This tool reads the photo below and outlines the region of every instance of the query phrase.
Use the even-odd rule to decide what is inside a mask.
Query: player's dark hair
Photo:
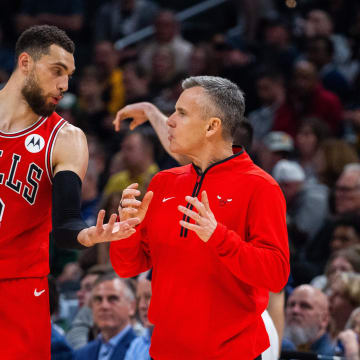
[[[55,26],[42,25],[40,26],[33,26],[29,28],[22,33],[18,39],[16,43],[15,50],[16,61],[21,53],[26,51],[35,61],[39,60],[42,56],[49,53],[49,49],[51,45],[57,45],[61,47],[69,53],[73,54],[75,50],[74,42],[70,39],[64,31]]]

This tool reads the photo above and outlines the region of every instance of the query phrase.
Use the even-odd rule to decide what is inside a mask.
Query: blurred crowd
[[[116,212],[123,188],[136,181],[143,194],[154,173],[178,164],[163,149],[150,125],[146,124],[129,132],[129,122],[124,121],[120,132],[115,133],[112,123],[117,111],[129,103],[150,101],[169,116],[181,91],[181,82],[186,76],[212,75],[225,77],[235,82],[245,92],[247,124],[242,130],[243,145],[256,163],[274,177],[282,188],[287,204],[287,220],[291,258],[291,275],[285,290],[285,327],[282,350],[312,351],[324,355],[342,355],[354,360],[359,359],[360,335],[360,17],[360,3],[356,0],[230,0],[207,11],[180,22],[175,14],[201,1],[149,0],[64,0],[60,2],[17,0],[0,2],[0,88],[6,82],[14,67],[14,43],[19,33],[34,24],[54,24],[67,31],[76,44],[76,73],[70,83],[70,89],[59,104],[58,111],[65,119],[82,129],[87,135],[90,155],[89,168],[82,187],[82,214],[88,225],[94,225],[98,209],[105,208],[107,217]],[[64,250],[51,243],[51,270],[53,325],[53,359],[88,359],[91,353],[97,352],[97,359],[147,359],[152,329],[146,316],[151,296],[150,274],[143,274],[135,279],[120,279],[114,274],[109,261],[108,245],[102,244],[82,252]],[[125,46],[124,38],[148,26],[153,26],[153,35]]]

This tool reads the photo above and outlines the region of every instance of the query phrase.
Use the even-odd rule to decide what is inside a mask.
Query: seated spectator
[[[158,51],[160,46],[169,46],[174,54],[175,64],[175,72],[187,72],[189,64],[189,61],[193,47],[192,44],[182,38],[179,30],[180,26],[173,12],[166,10],[161,10],[155,18],[155,30],[154,39],[146,44],[140,53],[139,63],[150,75],[151,71],[152,62],[151,60]]]
[[[269,72],[263,72],[258,75],[256,79],[256,85],[257,95],[260,101],[261,106],[248,114],[248,119],[254,130],[254,136],[255,148],[259,146],[259,142],[272,130],[277,110],[281,104],[285,101],[285,91],[284,78],[280,73],[267,71]]]
[[[342,272],[335,275],[332,279],[332,281],[329,285],[329,296],[331,320],[331,334],[334,340],[344,328],[353,310],[360,306],[360,273],[348,272]]]
[[[150,77],[146,73],[140,66],[133,62],[129,60],[123,67],[123,80],[125,88],[125,103],[128,104],[136,102],[151,101],[149,89],[149,85]]]
[[[326,291],[334,276],[339,273],[344,271],[349,272],[356,272],[360,273],[360,237],[359,239],[359,243],[357,244],[350,245],[341,249],[339,249],[332,253],[325,267],[325,274],[317,276],[311,281],[311,285],[323,291]],[[336,232],[337,227],[335,227]]]
[[[125,356],[125,360],[150,360],[149,350],[150,346],[151,337],[153,329],[153,325],[149,322],[148,315],[148,310],[152,293],[150,280],[147,279],[147,274],[145,273],[139,276],[137,281],[136,292],[136,296],[138,309],[138,313],[140,318],[141,323],[145,326],[146,329],[144,334],[133,340]]]
[[[318,183],[305,182],[305,173],[299,164],[295,162],[286,160],[280,160],[275,166],[272,173],[274,177],[279,184],[284,194],[287,206],[287,225],[289,237],[292,272],[295,284],[299,284],[310,281],[315,275],[312,268],[307,264],[306,249],[314,240],[316,235],[324,223],[329,213],[328,200],[329,191],[327,187]]]
[[[151,98],[159,95],[162,90],[171,85],[172,82],[177,75],[177,71],[175,65],[176,57],[175,53],[171,47],[167,45],[163,45],[158,47],[157,51],[155,52],[151,58],[151,72],[150,81],[149,85]]]
[[[332,138],[323,141],[320,145],[317,152],[315,160],[317,176],[320,183],[323,183],[332,189],[335,185],[344,168],[347,164],[358,162],[359,158],[354,149],[347,143],[343,140]]]
[[[297,160],[304,170],[307,180],[318,181],[317,177],[316,164],[316,155],[320,145],[324,139],[328,136],[329,131],[326,125],[320,120],[316,118],[305,118],[302,122],[296,135],[295,140],[296,147],[297,153]]]
[[[289,297],[286,305],[285,314],[285,330],[284,335],[286,340],[290,341],[285,348],[283,341],[283,350],[292,349],[291,342],[298,351],[309,351],[317,354],[326,355],[335,355],[335,350],[330,338],[327,328],[329,324],[329,304],[327,296],[319,290],[309,285],[299,285],[292,293]]]
[[[345,166],[339,178],[336,183],[335,192],[335,209],[337,214],[343,214],[352,212],[360,216],[360,163],[353,163]]]
[[[94,323],[99,330],[99,334],[97,338],[89,343],[85,346],[75,351],[75,360],[87,360],[91,359],[98,360],[106,358],[110,360],[123,360],[132,340],[136,337],[135,333],[132,328],[130,320],[135,312],[135,298],[133,293],[127,282],[123,279],[119,278],[116,274],[110,274],[100,277],[95,283],[92,291],[91,306],[93,314]]]
[[[82,28],[84,19],[83,14],[83,0],[68,0],[58,1],[38,0],[35,2],[31,0],[22,0],[19,14],[16,17],[16,27],[19,34],[29,27],[36,25],[54,25],[64,30],[73,34],[80,31]]]
[[[108,196],[113,192],[121,192],[128,186],[133,183],[139,183],[138,189],[144,194],[151,179],[159,170],[157,165],[155,164],[153,148],[153,144],[149,136],[145,131],[145,129],[139,129],[128,133],[125,137],[122,144],[122,159],[125,166],[124,170],[110,177],[104,189],[104,195]]]
[[[67,342],[64,336],[64,332],[62,328],[61,328],[52,321],[51,328],[51,359],[56,360],[73,360],[74,356],[74,352]],[[49,283],[49,296],[50,314],[52,318],[58,311],[59,309],[59,294],[56,283],[55,279],[51,276],[48,277]]]
[[[334,135],[338,134],[340,130],[342,121],[342,106],[338,97],[334,94],[323,88],[319,81],[318,74],[315,65],[307,61],[300,61],[295,64],[291,87],[286,100],[278,110],[276,118],[274,122],[274,130],[284,131],[294,137],[300,125],[301,118],[310,117],[316,117],[328,125],[329,128]]]
[[[347,100],[350,93],[350,84],[343,74],[338,70],[337,66],[333,63],[334,49],[333,43],[329,37],[321,36],[314,36],[316,37],[309,38],[306,43],[306,51],[307,59],[314,64],[317,68],[319,76],[324,88],[336,94],[343,102]]]
[[[156,15],[158,8],[154,1],[148,0],[117,0],[113,1],[107,2],[98,9],[95,21],[95,42],[106,41],[114,42],[119,39],[152,24],[154,16]]]
[[[277,162],[283,159],[288,159],[290,155],[294,150],[294,144],[293,140],[291,136],[284,132],[278,131],[272,131],[263,138],[262,144],[258,148],[255,155],[258,161],[260,167],[269,173],[272,173],[272,171]]]
[[[349,213],[342,216],[337,219],[335,223],[333,232],[332,237],[330,243],[330,248],[332,252],[338,251],[356,245],[360,245],[360,217],[354,214]]]
[[[85,346],[93,337],[93,318],[91,308],[91,298],[93,286],[98,278],[113,271],[112,267],[107,265],[95,265],[89,269],[83,277],[80,283],[80,288],[77,293],[78,305],[78,311],[71,324],[70,328],[67,332],[66,337],[69,344],[75,349]]]
[[[125,98],[125,91],[123,81],[123,73],[119,66],[119,55],[114,48],[113,44],[108,41],[101,41],[95,45],[94,61],[93,61],[99,73],[99,81],[102,87],[102,98],[105,102],[107,111],[111,114],[115,114],[120,107],[124,106]]]
[[[292,28],[289,22],[279,17],[272,16],[263,20],[262,28],[260,27],[262,40],[261,38],[258,45],[258,52],[259,62],[267,64],[269,66],[276,67],[281,70],[286,77],[290,76],[295,61],[299,54],[299,53],[292,38]]]
[[[305,237],[305,242],[311,241],[321,227],[328,213],[328,189],[324,186],[319,184],[305,183],[305,173],[299,164],[295,162],[287,160],[280,160],[275,166],[273,170],[273,176],[279,184],[284,194],[287,205],[287,221],[289,229],[296,228],[296,232],[302,233]],[[299,244],[300,246],[306,244]]]
[[[319,9],[313,9],[307,14],[305,22],[305,27],[304,31],[307,38],[311,38],[315,36],[325,36],[330,38],[333,43],[334,47],[334,60],[335,64],[340,65],[347,63],[350,59],[351,55],[351,50],[347,39],[343,35],[339,34],[334,34],[333,23],[332,19],[327,12]]]
[[[189,76],[201,76],[205,75],[212,76],[216,76],[217,72],[216,60],[214,52],[210,44],[206,43],[201,43],[194,47],[191,53],[189,67]]]

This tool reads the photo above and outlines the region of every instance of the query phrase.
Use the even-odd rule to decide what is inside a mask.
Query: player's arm
[[[167,121],[168,117],[161,112],[156,106],[151,103],[147,102],[141,102],[128,105],[118,111],[115,119],[113,122],[115,129],[115,131],[119,131],[121,127],[121,122],[126,119],[131,118],[130,129],[132,130],[149,120],[157,135],[162,145],[167,152],[171,156],[178,162],[183,165],[189,163],[190,159],[185,156],[179,154],[175,154],[170,151],[170,146],[168,138],[168,130]]]
[[[104,209],[99,211],[96,226],[88,227],[80,215],[81,195],[81,186],[86,172],[88,161],[88,149],[85,134],[79,129],[67,123],[61,130],[55,142],[52,161],[54,178],[53,177],[52,204],[52,220],[53,224],[52,235],[59,246],[69,248],[81,248],[91,246],[97,243],[116,240],[130,236],[135,232],[134,226],[139,223],[139,219],[135,218],[120,222],[116,222],[117,214],[112,214],[108,224],[103,224],[105,213]]]

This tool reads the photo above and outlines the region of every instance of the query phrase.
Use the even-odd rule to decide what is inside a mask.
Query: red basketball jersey
[[[26,129],[15,133],[4,133],[0,131],[0,278],[21,278],[46,276],[49,271],[49,233],[51,229],[52,183],[52,154],[55,141],[59,131],[67,122],[54,112],[50,117],[42,118]]]

